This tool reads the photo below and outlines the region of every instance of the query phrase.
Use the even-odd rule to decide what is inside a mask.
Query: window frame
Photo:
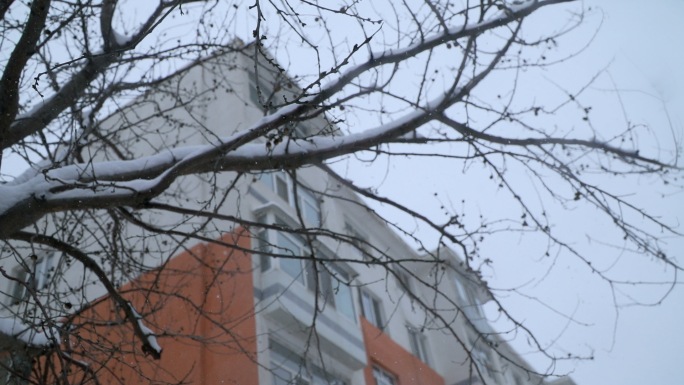
[[[292,206],[294,202],[293,193],[293,187],[292,178],[287,173],[283,172],[276,172],[272,173],[273,177],[273,181],[274,191],[278,196]],[[281,192],[281,185],[285,190]]]
[[[475,365],[490,378],[495,379],[494,374],[494,369],[490,366],[488,362],[492,360],[488,353],[478,346],[474,346],[471,350],[471,355],[472,353]]]
[[[284,366],[279,366],[269,370],[272,376],[272,385],[310,385],[312,382],[310,377],[302,375],[302,372],[294,372],[290,370]],[[276,373],[277,372],[287,373],[290,376],[287,379]]]
[[[462,301],[465,306],[472,308],[478,317],[484,320],[484,314],[482,309],[482,305],[475,295],[470,291],[470,285],[463,282],[459,279],[459,275],[453,278],[453,281],[456,287],[457,293],[459,297]]]
[[[343,315],[347,318],[355,322],[357,318],[357,312],[354,303],[354,297],[351,285],[351,274],[343,269],[337,264],[334,263],[327,267],[332,269],[334,273],[331,284],[332,288],[332,295],[334,299],[334,306],[337,312]],[[344,309],[348,309],[351,313],[349,313],[345,310],[341,310],[342,306],[340,304],[345,301],[347,306],[344,306]],[[346,292],[346,295],[340,294],[341,291]],[[344,301],[340,301],[342,298]]]
[[[270,190],[290,207],[295,208],[298,206],[303,219],[309,225],[319,228],[322,224],[322,217],[321,202],[311,189],[299,182],[293,179],[290,174],[284,171],[263,172],[260,176],[261,181],[268,186]],[[295,193],[295,183],[296,185],[296,196]]]
[[[413,355],[420,359],[423,363],[430,364],[429,353],[428,355],[429,350],[427,346],[427,336],[419,330],[420,329],[412,325],[407,325],[407,330],[409,338],[409,344],[411,348]]]
[[[335,373],[327,372],[309,359],[302,357],[279,342],[269,338],[269,352],[270,366],[268,369],[271,374],[271,384],[278,385],[275,371],[285,372],[289,375],[290,379],[285,379],[284,376],[279,377],[280,381],[285,380],[287,385],[343,385],[347,384],[347,379]]]
[[[320,227],[322,223],[322,215],[320,202],[312,192],[306,188],[305,188],[300,185],[297,189],[297,197],[299,200],[299,206],[303,219],[309,222],[316,227]]]
[[[331,252],[320,242],[314,241],[314,248],[317,255],[316,261],[305,258],[272,257],[272,254],[290,255],[297,257],[297,253],[290,249],[280,241],[285,240],[293,245],[301,256],[307,255],[308,251],[305,241],[298,235],[272,229],[262,228],[256,231],[254,248],[259,254],[260,269],[262,273],[275,268],[285,273],[315,295],[320,296],[323,300],[323,304],[332,306],[338,312],[355,323],[357,313],[351,284],[353,273],[339,263],[327,257]],[[257,221],[261,223],[275,223],[284,227],[289,226],[275,213],[271,212],[257,215]],[[338,306],[343,298],[346,305],[343,312]],[[293,267],[297,264],[296,269],[289,269],[283,265]],[[318,264],[315,270],[313,263]],[[316,272],[318,277],[313,278]],[[348,297],[343,297],[346,292]]]
[[[307,261],[303,258],[306,252],[306,247],[303,241],[297,237],[291,234],[282,232],[275,232],[275,239],[271,247],[276,249],[271,251],[275,254],[286,255],[290,253],[293,258],[283,257],[278,257],[278,265],[279,269],[289,275],[294,279],[308,288],[310,287],[309,279],[310,270],[307,265]],[[282,239],[292,244],[292,248],[281,243]],[[290,270],[290,266],[296,269],[296,272]],[[296,247],[298,250],[291,249]]]
[[[371,261],[372,257],[371,250],[368,243],[368,239],[366,236],[362,235],[357,226],[353,224],[350,220],[345,219],[344,226],[344,231],[350,237],[348,242],[361,256],[362,260],[367,261]]]
[[[360,289],[360,298],[362,314],[367,321],[382,330],[384,330],[385,324],[385,318],[381,300],[369,291],[364,289]]]
[[[486,346],[481,342],[479,337],[475,338],[469,334],[467,338],[470,345],[470,357],[473,364],[476,365],[481,373],[486,375],[493,380],[497,379],[496,375],[497,369],[493,366],[489,364],[494,360]]]
[[[376,385],[397,385],[398,383],[396,375],[395,375],[376,365],[372,365],[372,374],[375,384]]]
[[[58,253],[55,251],[45,253],[40,256],[34,254],[27,258],[12,270],[15,280],[11,289],[11,301],[12,305],[18,305],[31,299],[31,291],[36,293],[43,289],[48,285],[54,271],[54,261]]]

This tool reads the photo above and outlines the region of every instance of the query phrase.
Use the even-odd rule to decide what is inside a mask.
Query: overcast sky
[[[613,60],[612,69],[616,82],[626,89],[643,87],[645,83],[650,83],[667,99],[676,133],[681,138],[684,131],[684,49],[684,1],[678,0],[639,1],[635,0],[593,0],[584,3],[601,8],[605,14],[604,22],[598,35],[586,57],[597,64]],[[572,376],[579,385],[603,385],[607,384],[638,385],[649,384],[674,385],[683,383],[681,370],[684,363],[684,289],[680,284],[659,307],[632,307],[621,310],[615,333],[615,343],[612,347],[605,338],[596,338],[595,361],[578,363]],[[662,201],[663,210],[674,210],[679,218],[684,219],[684,195],[680,194]],[[654,115],[662,116],[657,109],[640,109],[632,107],[630,114],[664,123]],[[681,263],[684,242],[680,239],[670,247]],[[595,339],[591,332],[584,336],[578,334],[575,338],[585,338],[589,344]],[[653,128],[659,130],[670,130],[664,126]]]

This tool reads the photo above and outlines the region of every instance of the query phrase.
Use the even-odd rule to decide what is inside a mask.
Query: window
[[[356,227],[347,222],[345,224],[345,231],[349,236],[349,241],[358,251],[362,253],[362,258],[365,260],[370,260],[370,256],[369,251],[367,238],[358,231]]]
[[[308,360],[302,358],[296,353],[285,347],[277,342],[269,340],[270,348],[271,371],[273,385],[344,385],[345,381],[333,373],[327,372]]]
[[[272,370],[273,378],[273,385],[310,385],[310,380],[297,373],[291,372],[281,367],[282,368],[276,368]]]
[[[375,381],[375,385],[395,385],[396,383],[395,377],[384,370],[376,366],[373,366],[373,377]]]
[[[470,354],[472,359],[474,363],[478,368],[482,374],[494,379],[493,361],[492,358],[488,352],[485,347],[473,340],[473,337],[469,335],[468,340],[471,346],[471,350]]]
[[[337,263],[325,260],[322,252],[317,251],[318,262],[301,256],[307,256],[310,252],[303,239],[295,234],[264,229],[257,233],[255,249],[263,253],[259,255],[261,271],[266,271],[276,265],[296,281],[305,286],[311,291],[323,298],[323,304],[337,308],[338,312],[355,321],[355,313],[352,296],[352,292],[349,286],[351,279],[349,274]],[[268,220],[266,216],[259,219],[260,223]],[[283,255],[274,259],[269,254]],[[276,218],[275,222],[283,226],[282,222]]]
[[[261,229],[256,233],[255,240],[256,244],[255,249],[259,254],[260,269],[262,272],[267,270],[271,268],[271,257],[267,253],[269,252],[268,233],[266,229]],[[257,222],[261,223],[265,222],[264,218],[258,218]]]
[[[364,317],[372,324],[379,328],[383,328],[384,324],[384,320],[381,307],[381,302],[365,290],[361,290],[361,306]]]
[[[318,294],[324,298],[326,304],[330,305],[336,308],[338,312],[350,319],[355,321],[355,312],[353,304],[352,292],[349,286],[350,280],[349,275],[333,262],[316,262],[318,277]],[[316,292],[316,285],[310,285],[310,290]],[[310,276],[316,276],[316,272],[311,272]],[[313,266],[313,263],[308,266]]]
[[[471,353],[475,362],[475,363],[482,373],[483,374],[489,376],[490,378],[494,378],[494,374],[491,368],[491,362],[490,364],[491,359],[489,355],[479,347],[474,347]]]
[[[317,227],[321,226],[321,216],[319,203],[315,196],[311,192],[300,187],[297,191],[300,201],[300,209],[303,217],[305,221]]]
[[[309,287],[312,285],[313,277],[309,276],[312,270],[306,267],[309,262],[301,257],[307,254],[304,247],[303,242],[300,238],[283,232],[276,232],[273,253],[283,255],[295,257],[294,258],[282,257],[278,259],[280,268],[282,270],[299,282]]]
[[[461,281],[458,277],[453,280],[457,290],[459,296],[463,305],[468,307],[472,309],[477,317],[482,318],[484,317],[482,311],[480,302],[478,301]]]
[[[305,187],[297,184],[295,197],[295,181],[285,172],[279,172],[263,173],[260,178],[267,186],[292,207],[296,206],[296,201],[302,216],[305,222],[315,227],[321,226],[321,215],[319,201],[313,193]]]
[[[410,325],[407,327],[409,338],[410,345],[412,353],[422,361],[428,364],[428,360],[426,344],[426,338],[424,334],[417,328]]]
[[[51,253],[39,258],[35,255],[30,256],[20,265],[15,268],[13,272],[17,280],[12,291],[12,304],[18,304],[31,298],[31,292],[40,291],[46,287],[53,275],[54,269],[53,263],[56,253]]]
[[[332,289],[334,300],[334,304],[338,312],[355,321],[356,318],[352,295],[352,291],[349,285],[350,281],[349,275],[345,272],[336,267],[333,267],[336,276],[332,285]]]
[[[275,181],[275,190],[276,194],[289,203],[291,202],[290,195],[290,191],[292,191],[292,186],[291,179],[288,174],[284,173],[274,173],[273,177]]]

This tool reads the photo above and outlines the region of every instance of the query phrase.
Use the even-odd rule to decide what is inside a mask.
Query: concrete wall
[[[163,350],[160,360],[154,360],[142,352],[140,340],[134,336],[129,322],[125,321],[120,307],[108,296],[92,302],[91,307],[64,324],[71,330],[60,354],[54,354],[48,358],[52,363],[59,362],[68,366],[73,380],[87,379],[96,372],[101,384],[193,383],[258,384],[256,357],[254,306],[252,296],[244,294],[243,288],[252,286],[251,256],[236,248],[213,245],[198,245],[176,256],[163,269],[150,272],[123,286],[120,291],[144,318],[144,324],[157,334],[157,339]],[[239,232],[224,235],[222,240],[240,247],[249,246],[250,239]],[[78,362],[88,363],[87,369],[79,366]],[[55,375],[46,369],[46,376]],[[73,360],[64,360],[65,354]],[[49,364],[45,360],[38,365]],[[48,384],[60,379],[48,380]]]
[[[123,321],[120,312],[106,296],[92,273],[83,273],[82,266],[60,263],[63,279],[56,285],[64,291],[63,302],[72,301],[86,309],[71,322],[77,327],[71,335],[76,359],[97,363],[93,370],[105,373],[106,382],[147,383],[155,381],[207,383],[270,384],[272,379],[270,347],[275,341],[303,362],[330,370],[352,385],[372,384],[372,368],[375,364],[395,376],[400,385],[422,384],[449,385],[468,380],[472,368],[467,351],[473,347],[468,341],[477,333],[463,314],[476,305],[460,298],[454,280],[465,276],[454,253],[436,270],[428,257],[419,255],[370,210],[357,195],[312,166],[296,171],[300,185],[319,194],[323,228],[342,235],[351,235],[350,226],[373,247],[358,248],[322,234],[315,241],[329,258],[345,258],[344,269],[351,274],[356,320],[346,320],[332,308],[314,309],[317,294],[277,269],[261,272],[258,257],[244,251],[257,247],[249,232],[230,221],[215,220],[207,227],[203,218],[161,211],[144,213],[141,218],[159,228],[198,235],[179,243],[173,233],[160,234],[133,225],[120,229],[131,257],[150,272],[138,275],[140,268],[127,275],[126,264],[110,267],[114,277],[121,280],[124,294],[133,302],[151,329],[165,331],[158,341],[165,348],[160,362],[141,355],[138,342],[127,325],[103,325],[102,321]],[[244,55],[229,55],[194,68],[140,98],[104,122],[101,129],[134,155],[157,153],[173,146],[203,144],[246,128],[264,114],[250,99],[250,72],[254,62]],[[296,211],[255,176],[245,175],[235,183],[235,172],[182,177],[159,200],[186,208],[208,210],[253,221],[269,212],[296,221]],[[361,316],[360,290],[367,291],[379,300],[385,323],[378,329]],[[428,349],[427,364],[411,353],[408,325],[421,329]],[[93,227],[79,236],[85,250],[97,250],[100,238],[112,235],[110,229]],[[494,369],[493,383],[510,383],[511,377],[495,357],[489,363]],[[95,142],[89,150],[93,160],[115,159],[114,152]],[[96,348],[101,340],[118,347],[125,353],[111,357]],[[69,219],[69,214],[53,216],[40,225],[52,228]],[[318,118],[309,123],[316,128],[327,127],[326,119]],[[76,294],[69,290],[68,282],[82,282],[82,287]],[[121,126],[131,126],[126,136],[115,132]],[[74,310],[54,309],[58,315],[72,314]],[[466,290],[478,291],[471,281]],[[409,282],[400,283],[398,277],[407,277]],[[82,228],[89,229],[88,222],[81,222]],[[433,307],[439,310],[431,312],[424,307]],[[404,293],[407,285],[413,294]],[[223,246],[211,242],[219,239]]]

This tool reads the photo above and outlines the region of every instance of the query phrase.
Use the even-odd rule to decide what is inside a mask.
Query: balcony
[[[321,350],[351,371],[359,370],[366,366],[366,356],[362,332],[357,320],[351,319],[330,305],[319,303],[319,309],[316,315],[314,306],[316,294],[297,281],[293,280],[292,276],[277,268],[273,268],[261,274],[261,288],[257,288],[257,293],[258,302],[256,306],[257,312],[262,314],[272,325],[277,325],[276,329],[300,336],[304,342],[313,323],[315,323],[317,335],[320,339]]]

